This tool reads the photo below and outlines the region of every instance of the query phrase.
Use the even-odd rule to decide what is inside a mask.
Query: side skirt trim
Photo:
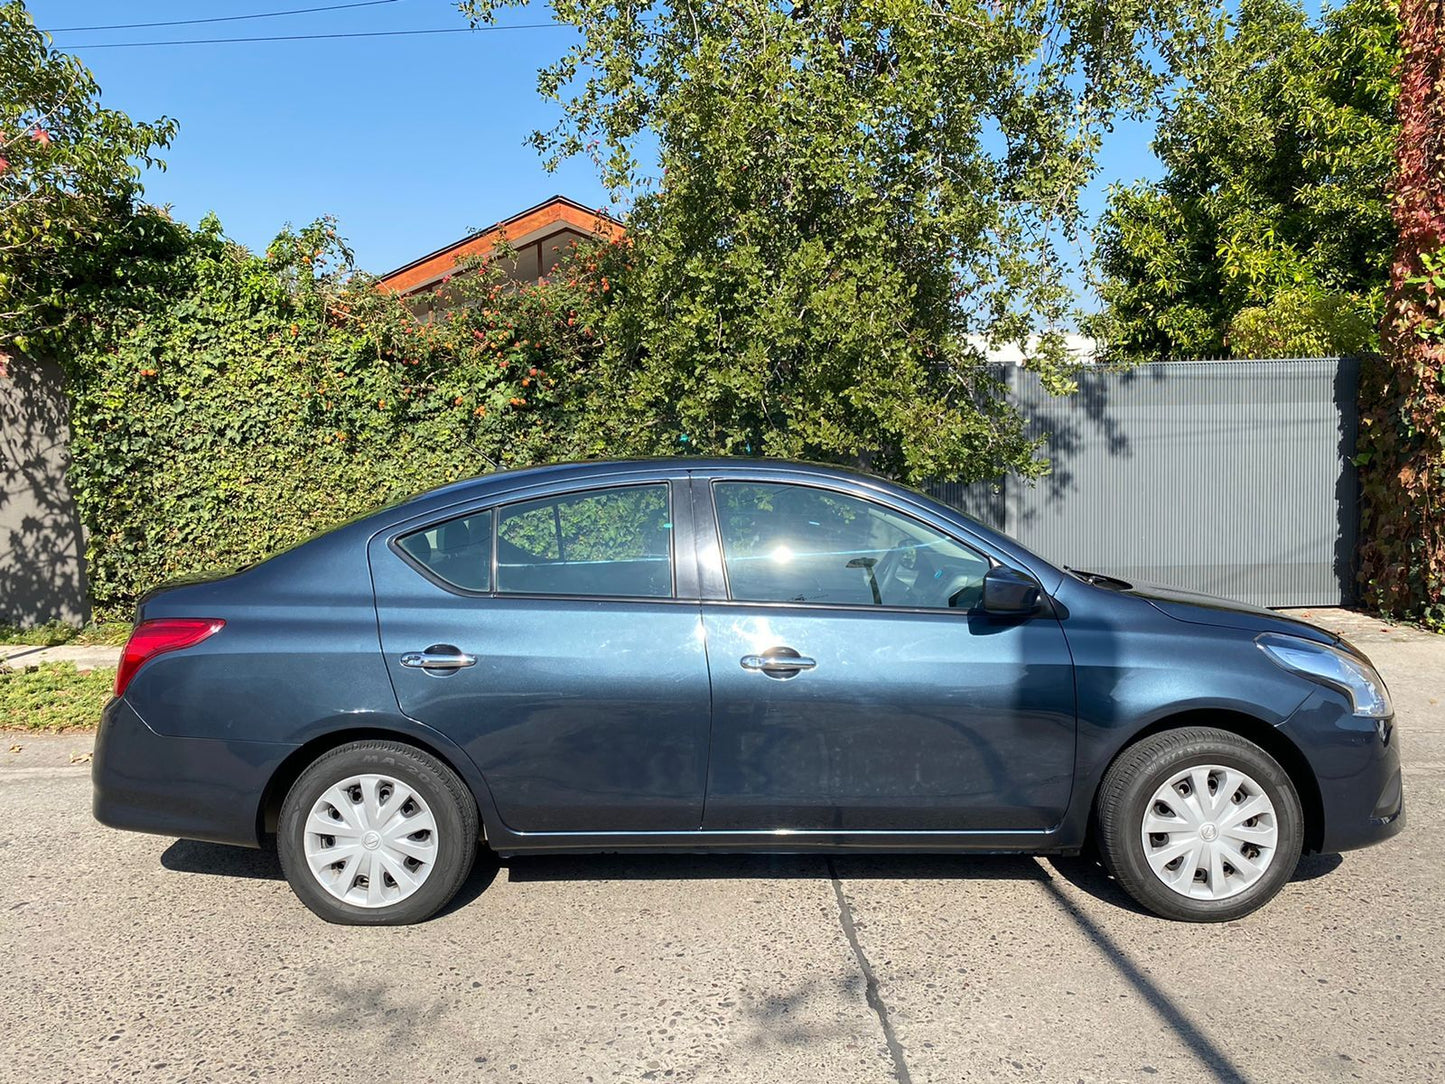
[[[746,831],[669,831],[606,833],[570,832],[500,832],[488,842],[501,856],[526,853],[589,853],[618,851],[799,853],[821,851],[946,853],[951,852],[997,853],[1073,853],[1079,848],[1060,840],[1057,829],[1003,832],[982,830],[901,832],[882,830],[831,831],[782,829]]]

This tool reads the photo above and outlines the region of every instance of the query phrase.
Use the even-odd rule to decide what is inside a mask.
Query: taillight
[[[134,675],[145,662],[157,655],[191,647],[201,642],[225,626],[225,621],[220,619],[158,619],[143,622],[134,629],[125,646],[115,681],[114,694],[117,698],[123,696]]]

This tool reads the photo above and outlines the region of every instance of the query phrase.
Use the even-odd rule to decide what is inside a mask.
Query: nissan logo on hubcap
[[[1212,823],[1206,823],[1200,827],[1200,837],[1205,841],[1214,841],[1218,835],[1218,828]]]
[[[364,836],[362,840],[363,847],[368,850],[375,850],[380,846],[381,840],[380,834],[374,831],[369,831]]]

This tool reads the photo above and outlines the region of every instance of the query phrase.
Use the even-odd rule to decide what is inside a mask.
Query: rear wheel
[[[1284,769],[1260,747],[1233,733],[1212,728],[1192,727],[1158,733],[1125,750],[1107,772],[1097,800],[1098,845],[1106,865],[1133,899],[1161,916],[1189,921],[1226,921],[1247,915],[1272,899],[1292,875],[1303,847],[1303,816],[1298,794]]]
[[[322,755],[300,775],[283,802],[276,835],[282,868],[292,888],[305,905],[328,922],[357,925],[397,925],[425,920],[452,899],[472,868],[479,839],[477,807],[462,782],[447,765],[415,747],[389,741],[361,741],[345,744]]]

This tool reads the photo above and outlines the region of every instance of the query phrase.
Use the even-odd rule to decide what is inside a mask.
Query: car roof
[[[859,469],[810,462],[749,457],[660,457],[574,461],[499,470],[437,487],[405,500],[389,510],[416,514],[498,490],[519,489],[556,480],[560,482],[621,474],[673,473],[691,471],[732,471],[762,474],[777,472],[793,476],[806,475],[866,483],[876,487],[899,489],[897,485],[884,477]]]

